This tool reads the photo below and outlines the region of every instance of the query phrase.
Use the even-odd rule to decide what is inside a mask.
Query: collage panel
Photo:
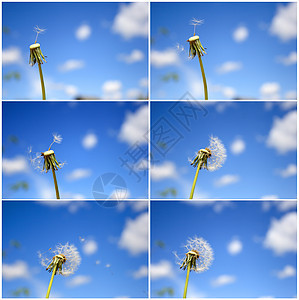
[[[37,2],[33,2],[2,2],[2,9],[3,38],[2,47],[3,53],[2,58],[3,74],[2,87],[2,99],[7,100],[50,100],[84,100],[88,99],[99,100],[133,100],[148,99],[148,80],[148,2]]]
[[[151,201],[151,298],[208,298],[297,298],[297,201],[262,201],[193,201],[188,202],[172,201]],[[191,260],[191,267],[189,272],[188,264]]]
[[[2,199],[102,199],[106,200],[137,199],[148,199],[148,175],[146,162],[148,157],[148,144],[144,135],[148,130],[148,102],[15,102],[9,101],[3,103],[3,164]]]
[[[2,205],[3,221],[3,264],[2,298],[43,298],[47,297],[55,298],[148,298],[148,283],[147,274],[142,271],[148,266],[148,203],[144,201],[112,201],[108,207],[107,202],[103,201],[3,201]],[[55,277],[54,272],[55,260],[59,261]],[[52,286],[50,280],[53,276]]]
[[[180,101],[174,102],[151,102],[151,199],[297,199],[297,105],[295,101],[273,102],[246,102],[208,101],[204,102],[188,101]]]
[[[177,100],[182,99],[205,100],[237,100],[241,99],[280,100],[297,100],[297,2],[288,2],[212,2],[151,2],[151,100]]]

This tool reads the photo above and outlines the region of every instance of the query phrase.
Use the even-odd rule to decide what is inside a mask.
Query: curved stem
[[[59,191],[57,181],[54,167],[52,165],[52,168],[51,166],[52,170],[54,182],[56,194],[56,198],[59,199],[60,199]]]
[[[41,65],[42,64],[38,63],[40,77],[41,83],[42,95],[42,99],[45,100],[46,100],[46,95],[44,82],[42,70]]]
[[[189,280],[189,276],[191,267],[191,260],[188,265],[187,271],[185,284],[183,298],[186,298],[188,285]]]
[[[53,269],[52,272],[52,274],[48,288],[46,296],[46,298],[49,298],[49,296],[51,289],[55,273],[56,273],[57,267],[58,265],[56,264]]]
[[[193,199],[194,192],[197,180],[198,174],[200,169],[201,163],[198,163],[198,164],[195,176],[192,187],[189,199]]]
[[[203,65],[201,57],[201,55],[198,55],[199,59],[199,61],[201,69],[203,79],[204,91],[205,96],[205,100],[208,100],[208,91],[206,79]]]

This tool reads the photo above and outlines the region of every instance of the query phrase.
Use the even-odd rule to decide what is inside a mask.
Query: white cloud
[[[138,97],[143,93],[138,89],[129,89],[126,94],[128,99],[138,99]]]
[[[243,153],[246,147],[246,146],[245,142],[240,138],[236,138],[233,142],[230,147],[232,153],[237,155]]]
[[[2,61],[3,65],[16,64],[20,64],[22,61],[22,57],[21,50],[17,47],[11,46],[11,47],[4,49],[3,48],[2,57]]]
[[[137,271],[133,272],[133,278],[138,279],[142,278],[147,277],[148,273],[148,269],[147,266],[141,266]]]
[[[219,74],[223,74],[240,70],[241,68],[242,70],[243,64],[240,62],[229,61],[224,63],[219,67],[218,67],[217,71]]]
[[[124,39],[130,39],[136,37],[148,37],[148,3],[140,3],[134,2],[136,3],[131,3],[127,5],[121,3],[120,9],[113,22],[112,28],[113,32],[120,34]]]
[[[91,34],[91,27],[89,25],[85,24],[84,24],[77,28],[77,29],[75,33],[77,39],[81,41],[88,39]]]
[[[283,110],[289,110],[294,108],[297,107],[297,102],[295,101],[284,101],[280,103],[280,108]]]
[[[75,287],[80,286],[82,285],[87,284],[91,281],[91,277],[90,276],[82,275],[78,275],[76,276],[75,276],[71,279],[68,281],[67,282],[67,286],[70,287]]]
[[[151,279],[153,280],[163,278],[171,278],[174,276],[174,272],[172,264],[168,261],[166,260],[162,260],[158,263],[154,264],[152,262],[150,270],[151,274]]]
[[[78,95],[78,88],[76,86],[72,85],[66,85],[64,88],[65,93],[69,96],[74,97],[77,95]]]
[[[79,60],[71,59],[69,60],[66,61],[66,62],[59,66],[59,70],[62,72],[68,72],[74,70],[83,68],[85,66],[85,62],[83,60]]]
[[[280,219],[272,219],[270,227],[267,232],[263,243],[264,247],[273,250],[276,255],[282,255],[288,252],[297,252],[297,238],[296,240],[297,232],[297,217],[296,212],[290,212],[286,214]]]
[[[121,81],[117,80],[111,80],[104,82],[104,84],[102,85],[103,97],[107,100],[118,100],[122,98],[122,94],[121,89],[122,91],[122,85]]]
[[[230,241],[230,242],[227,247],[228,252],[232,255],[234,255],[238,254],[242,251],[243,245],[241,241],[236,237],[234,238]]]
[[[134,220],[130,219],[126,221],[125,227],[122,233],[118,244],[119,244],[120,248],[128,250],[132,255],[137,255],[144,252],[148,252],[148,213],[143,213]]]
[[[138,62],[143,60],[144,59],[144,55],[143,52],[137,49],[135,49],[129,54],[120,54],[119,56],[119,60],[123,61],[128,64],[130,64]]]
[[[267,82],[263,84],[262,85],[260,88],[260,93],[263,101],[264,100],[276,100],[280,98],[280,84],[276,82]]]
[[[29,273],[30,275],[28,264],[24,261],[19,260],[12,264],[9,264],[3,263],[2,267],[2,271],[3,279],[8,280],[20,279],[19,278],[25,279],[29,278]]]
[[[269,29],[271,34],[274,35],[278,36],[283,42],[285,42],[289,40],[294,39],[297,37],[297,7],[296,3],[290,3],[286,5],[280,5],[274,17],[273,18]]]
[[[147,133],[148,129],[148,109],[147,105],[142,105],[140,108],[133,113],[132,112],[128,112],[122,125],[121,126],[120,131],[118,135],[118,137],[121,141],[126,142],[131,145],[133,145],[136,143],[140,144],[144,144],[147,142],[145,137],[143,136]]]
[[[221,91],[225,98],[231,99],[235,97],[236,97],[236,90],[234,88],[230,87],[226,86],[228,87],[223,87],[222,90],[223,91]]]
[[[234,283],[236,281],[236,277],[235,276],[227,275],[222,275],[216,278],[217,279],[212,280],[211,285],[214,287],[218,287]]]
[[[82,144],[85,149],[91,149],[95,147],[97,145],[98,141],[98,137],[93,133],[89,133],[87,134],[86,134],[82,140]]]
[[[265,195],[260,198],[262,199],[278,199],[279,198],[278,195],[277,195],[271,194],[273,195]],[[266,207],[268,204],[265,204]],[[264,202],[263,203],[264,205]]]
[[[293,65],[291,64],[296,64],[297,62],[297,52],[295,51],[291,51],[293,52],[290,52],[288,56],[282,57],[278,57],[277,60],[279,62],[286,66]]]
[[[174,65],[178,65],[179,61],[179,57],[177,52],[175,49],[169,48],[163,51],[152,50],[151,53],[151,64],[155,67],[159,68]]]
[[[287,91],[285,94],[285,99],[290,100],[297,100],[297,92],[294,90],[289,90],[291,91]]]
[[[79,168],[74,170],[66,176],[69,181],[74,181],[85,178],[90,177],[92,172],[90,171],[92,170],[88,169]]]
[[[297,166],[294,164],[290,164],[285,168],[287,169],[280,170],[279,173],[281,176],[281,177],[285,178],[289,177],[294,176],[297,174]]]
[[[121,200],[130,198],[130,191],[126,188],[118,188],[113,191],[109,197],[109,199],[114,200]]]
[[[285,212],[289,210],[296,209],[297,205],[296,201],[263,201],[262,204],[262,210],[265,211],[269,211],[271,207],[276,207],[277,210],[281,212]],[[275,198],[275,195],[268,195],[270,196],[265,196],[261,199],[278,199],[278,197]]]
[[[3,173],[6,175],[12,175],[20,173],[24,173],[28,172],[29,168],[28,162],[26,158],[23,156],[17,156],[14,158],[10,158],[12,159],[7,158],[3,158],[2,166],[3,170]]]
[[[141,78],[139,81],[139,86],[143,88],[147,88],[148,86],[148,78]]]
[[[177,178],[178,176],[175,164],[173,162],[169,161],[164,161],[161,165],[153,164],[151,166],[151,176],[152,180],[157,181],[158,181],[170,178]]]
[[[222,177],[215,181],[215,186],[217,187],[221,187],[233,184],[239,182],[240,178],[238,175],[226,174],[228,175],[223,175]]]
[[[279,117],[275,117],[273,124],[266,141],[267,146],[271,148],[275,148],[280,154],[284,154],[290,151],[297,150],[297,112],[294,110],[287,113],[284,117],[280,118]]]
[[[296,276],[296,270],[293,266],[289,265],[286,265],[282,270],[277,272],[276,274],[279,279],[283,279],[285,278],[292,277]]]
[[[245,41],[248,37],[249,36],[249,32],[247,28],[248,27],[243,26],[239,26],[233,33],[233,39],[237,42],[241,42]]]
[[[83,252],[87,255],[91,255],[95,253],[98,249],[98,246],[96,241],[94,240],[87,240],[84,244],[82,248]]]
[[[138,212],[145,210],[149,209],[148,208],[148,202],[146,201],[135,201],[131,203],[130,203],[133,210],[133,211]]]

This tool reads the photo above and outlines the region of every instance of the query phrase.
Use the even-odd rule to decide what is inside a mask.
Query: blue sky
[[[147,102],[86,102],[82,103],[58,102],[4,102],[3,110],[3,198],[28,199],[55,199],[55,191],[51,172],[42,173],[30,164],[28,149],[32,146],[32,154],[44,152],[48,149],[53,139],[52,134],[60,134],[63,139],[61,144],[55,143],[52,147],[59,162],[65,162],[64,166],[56,172],[61,198],[68,198],[94,199],[93,191],[100,192],[103,175],[109,173],[113,174],[104,187],[100,195],[96,194],[96,199],[104,199],[108,197],[144,199],[148,197],[146,164],[148,144],[143,136],[148,130],[148,117]],[[114,194],[115,186],[120,186],[120,193]],[[109,183],[113,178],[120,180],[117,184]],[[27,191],[23,183],[30,185]]]
[[[50,277],[49,273],[39,264],[38,251],[45,254],[50,247],[54,248],[59,243],[64,244],[68,242],[76,246],[81,256],[81,263],[76,273],[69,277],[55,276],[50,297],[82,298],[125,297],[147,297],[147,277],[138,277],[138,271],[141,266],[146,265],[148,260],[147,251],[148,230],[147,217],[147,203],[142,201],[116,202],[114,207],[108,208],[94,201],[52,202],[46,201],[42,202],[26,201],[3,201],[3,249],[5,253],[3,260],[3,297],[12,297],[12,292],[23,287],[30,289],[30,297],[45,297]],[[14,247],[16,240],[22,247]],[[132,230],[137,226],[138,230]]]
[[[285,298],[296,297],[296,265],[297,237],[296,223],[296,201],[274,201],[270,202],[262,201],[240,201],[226,202],[222,201],[206,202],[193,201],[188,203],[175,201],[170,203],[166,201],[151,201],[151,296],[156,298],[158,293],[168,288],[173,289],[175,299],[182,296],[184,287],[186,272],[182,271],[176,263],[173,251],[184,256],[186,252],[184,246],[188,238],[201,237],[208,241],[214,251],[214,261],[209,270],[202,273],[190,273],[188,292],[187,297],[240,298],[279,297]],[[170,297],[166,292],[165,297]]]
[[[29,66],[29,45],[34,43],[36,34],[33,30],[36,25],[47,30],[37,38],[43,53],[46,57],[47,62],[42,65],[45,81],[47,98],[65,100],[81,97],[113,99],[135,99],[141,96],[147,98],[148,36],[148,3],[33,3],[3,3],[3,25],[5,29],[3,36],[3,76],[12,75],[16,72],[21,76],[19,80],[13,78],[3,81],[3,99],[41,99],[41,94],[38,69],[37,64],[33,67]]]
[[[269,100],[296,99],[297,88],[297,77],[296,73],[297,63],[297,34],[296,3],[260,3],[256,2],[246,3],[151,3],[151,99],[158,99],[177,100],[182,98],[187,91],[196,99],[203,99],[202,79],[198,59],[188,60],[189,44],[185,42],[194,34],[194,27],[189,24],[193,18],[203,20],[204,23],[196,28],[196,33],[199,37],[202,44],[207,50],[207,54],[202,58],[208,83],[209,99],[219,100],[240,98]],[[178,75],[178,82],[172,75]]]
[[[297,176],[297,120],[296,103],[291,101],[281,102],[200,102],[151,102],[151,150],[152,156],[151,179],[151,198],[169,198],[188,199],[196,170],[189,164],[188,159],[192,159],[199,150],[208,146],[210,135],[218,137],[224,145],[227,151],[227,159],[221,168],[213,172],[200,169],[194,196],[198,199],[233,199],[288,198],[295,199],[297,194],[296,188]]]

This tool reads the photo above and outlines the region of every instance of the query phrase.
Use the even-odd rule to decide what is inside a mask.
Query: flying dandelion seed
[[[193,199],[194,192],[199,170],[204,169],[211,171],[214,171],[220,168],[221,168],[225,161],[227,156],[226,153],[226,149],[222,143],[221,140],[216,137],[211,136],[210,138],[210,142],[209,146],[204,149],[200,149],[197,153],[194,159],[190,162],[193,167],[197,167],[197,168],[190,195],[189,199]]]
[[[187,253],[181,257],[174,252],[176,258],[176,262],[180,267],[180,269],[187,270],[185,286],[184,291],[183,298],[186,298],[189,279],[190,271],[195,271],[193,272],[199,273],[203,272],[209,269],[214,259],[213,251],[209,243],[203,239],[195,236],[194,238],[189,238],[185,246]]]

